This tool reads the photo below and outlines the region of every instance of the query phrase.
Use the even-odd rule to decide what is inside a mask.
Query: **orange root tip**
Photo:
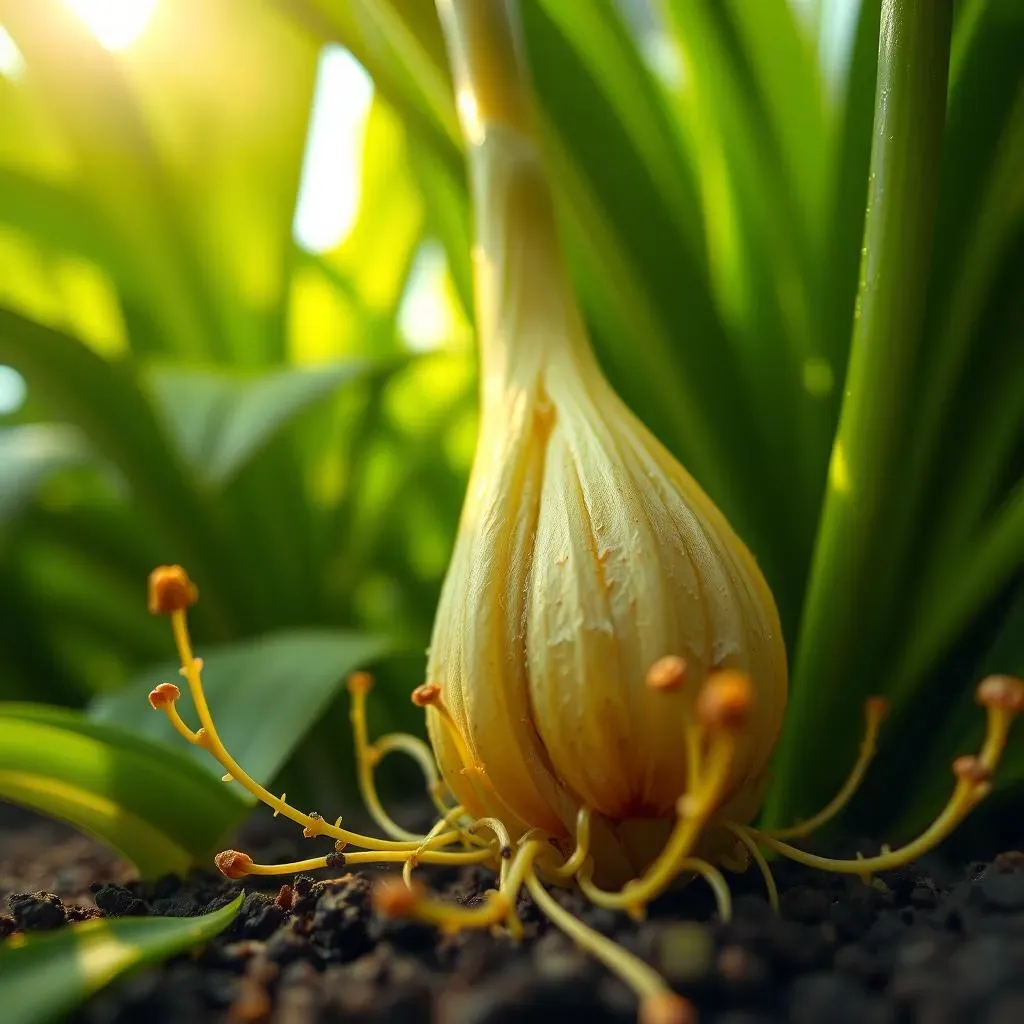
[[[440,686],[435,683],[425,683],[413,690],[411,695],[411,699],[414,704],[419,707],[426,707],[434,703],[440,694]]]
[[[183,568],[175,565],[158,567],[150,574],[148,582],[148,609],[152,615],[169,615],[173,613],[186,610],[198,601],[198,590]]]
[[[1012,714],[1016,714],[1024,710],[1024,682],[1014,677],[1006,675],[990,675],[980,683],[976,692],[978,703],[992,710],[1001,710]]]
[[[410,915],[418,902],[423,898],[424,889],[416,883],[409,887],[399,878],[383,878],[372,889],[372,904],[375,910],[387,917],[406,917]]]
[[[686,679],[687,663],[682,657],[675,655],[669,655],[659,659],[648,670],[645,680],[647,687],[660,692],[669,692],[677,690],[683,685]]]
[[[698,1018],[693,1004],[682,996],[668,992],[648,996],[641,1001],[638,1018],[639,1024],[697,1024]]]
[[[880,722],[887,717],[891,709],[891,703],[887,698],[880,696],[872,696],[866,702],[866,712],[868,717],[878,722]]]
[[[981,762],[980,758],[974,755],[962,755],[953,761],[953,771],[958,778],[968,781],[976,785],[988,784],[992,778],[992,771]]]
[[[710,676],[698,696],[695,709],[699,720],[705,728],[738,731],[747,723],[753,703],[753,687],[749,676],[741,671],[723,670]]]
[[[242,852],[234,850],[226,850],[217,854],[215,858],[215,864],[218,870],[229,879],[239,879],[245,877],[254,863],[250,856]]]
[[[165,682],[155,687],[149,694],[149,703],[155,709],[160,709],[172,705],[180,698],[181,694],[179,687],[174,684],[169,682]]]
[[[357,671],[349,675],[347,682],[348,691],[352,695],[365,695],[369,693],[373,686],[374,680],[370,673],[363,671]]]

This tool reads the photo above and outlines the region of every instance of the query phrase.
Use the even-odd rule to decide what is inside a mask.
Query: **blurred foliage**
[[[307,750],[307,774],[352,779],[344,721],[328,703],[341,673],[330,637],[406,655],[380,665],[388,724],[416,723],[404,695],[415,682],[458,517],[474,436],[468,205],[451,86],[432,0],[160,0],[138,40],[113,53],[59,0],[0,0],[0,24],[11,39],[0,81],[0,357],[27,381],[27,401],[0,424],[0,697],[84,707],[167,659],[169,638],[144,612],[142,582],[155,563],[185,563],[203,591],[194,626],[201,648],[228,643],[236,654],[232,716],[244,736],[274,716],[265,676],[250,666],[264,634],[289,634],[297,646],[278,660],[281,701],[297,700],[296,720],[327,715]],[[956,7],[933,252],[891,269],[893,290],[926,294],[923,328],[883,340],[906,371],[897,379],[848,378],[875,106],[880,0],[527,1],[521,4],[523,37],[541,106],[544,137],[572,266],[601,361],[619,392],[712,494],[760,559],[779,603],[793,666],[792,724],[781,743],[771,813],[786,817],[812,808],[850,764],[865,695],[888,692],[898,712],[861,812],[874,828],[908,812],[925,778],[945,779],[949,755],[968,746],[976,716],[964,707],[982,670],[1024,671],[1024,342],[1024,7],[1016,0],[962,0]],[[333,44],[346,48],[371,75],[375,91],[360,144],[359,206],[349,232],[321,253],[297,245],[294,234],[321,55]],[[427,353],[409,324],[427,258],[443,252],[443,339]],[[853,463],[833,443],[845,406],[870,410],[875,392],[887,435],[883,454],[867,432]],[[145,689],[103,698],[104,715],[134,727]],[[1002,782],[1024,779],[1024,757],[1016,757]],[[299,737],[270,754],[271,773]],[[851,552],[839,562],[822,562],[824,549]]]

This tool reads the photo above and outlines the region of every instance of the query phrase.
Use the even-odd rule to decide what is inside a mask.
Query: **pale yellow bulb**
[[[481,431],[455,549],[436,619],[426,678],[437,684],[475,764],[471,771],[435,713],[428,716],[432,740],[448,786],[475,814],[497,816],[515,830],[539,827],[554,835],[570,834],[578,807],[588,805],[611,824],[674,817],[677,798],[687,790],[686,729],[699,687],[712,669],[735,668],[748,672],[754,683],[755,709],[741,740],[729,789],[731,817],[747,820],[757,807],[765,766],[777,736],[786,702],[786,664],[778,617],[769,589],[751,555],[700,487],[616,396],[599,369],[565,275],[534,147],[510,130],[492,127],[477,156],[477,205],[493,214],[479,222],[476,276],[482,358]],[[650,666],[667,654],[685,659],[687,680],[675,693],[658,692],[644,683]]]

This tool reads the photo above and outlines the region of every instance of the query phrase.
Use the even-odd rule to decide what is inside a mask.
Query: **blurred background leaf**
[[[169,637],[144,611],[144,577],[156,563],[185,563],[203,590],[193,623],[225,730],[251,770],[342,805],[356,794],[339,682],[357,662],[379,661],[374,726],[420,728],[406,695],[417,681],[465,487],[476,427],[468,201],[450,77],[432,0],[35,0],[0,0],[0,608],[0,697],[82,707],[160,737],[144,691],[168,671]],[[1024,644],[1017,613],[1024,546],[1024,9],[1017,0],[962,0],[956,5],[933,249],[897,272],[926,282],[923,327],[896,341],[911,354],[895,457],[863,452],[883,475],[866,555],[826,582],[833,594],[857,594],[854,623],[837,623],[839,601],[808,616],[806,601],[824,503],[843,466],[833,447],[847,388],[873,134],[880,0],[540,0],[521,4],[522,40],[537,91],[546,151],[571,266],[601,361],[618,391],[705,486],[753,549],[775,590],[795,677],[788,750],[816,749],[813,771],[796,755],[779,760],[771,806],[777,815],[806,814],[844,773],[858,741],[857,704],[872,692],[889,693],[897,708],[870,788],[849,819],[857,828],[889,829],[919,813],[911,793],[938,792],[950,758],[972,740],[971,691],[981,672],[1020,665]],[[272,718],[255,715],[277,694],[298,694],[279,745],[263,735]],[[1024,781],[1024,758],[1011,759],[1000,785]],[[852,638],[848,651],[823,640],[836,625]]]
[[[204,688],[212,711],[224,726],[218,730],[226,746],[256,781],[265,784],[274,778],[292,752],[327,707],[351,671],[372,664],[391,652],[389,642],[368,636],[327,631],[267,635],[249,642],[208,650],[203,657]],[[96,698],[89,717],[127,729],[136,736],[151,737],[192,758],[219,781],[224,771],[207,752],[191,747],[182,748],[181,739],[162,714],[155,714],[147,702],[139,701],[138,696],[162,682],[177,677],[177,665],[169,663],[147,671],[135,686]],[[248,793],[238,791],[241,799],[254,803]]]

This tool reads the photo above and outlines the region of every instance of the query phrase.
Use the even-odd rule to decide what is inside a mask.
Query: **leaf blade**
[[[239,823],[247,806],[232,793],[214,785],[182,755],[108,725],[90,721],[75,713],[32,704],[0,704],[0,795],[66,821],[120,851],[146,875],[181,872],[212,853],[225,833]]]
[[[279,633],[203,652],[204,689],[225,745],[251,776],[263,784],[269,783],[301,739],[326,708],[348,673],[395,651],[392,640],[342,631],[307,630]],[[177,666],[169,664],[148,670],[138,684],[95,700],[90,714],[95,722],[115,723],[140,735],[180,747],[185,745],[162,716],[154,713],[144,697],[149,687],[176,674]],[[205,751],[187,747],[182,756],[190,756],[204,772],[219,779],[223,770]],[[288,686],[287,699],[282,700],[281,687]]]
[[[67,927],[55,934],[30,938],[21,946],[0,949],[0,995],[8,1024],[42,1024],[56,1019],[127,971],[189,949],[214,937],[232,922],[240,909],[245,894],[240,894],[224,907],[199,917],[97,920]]]

